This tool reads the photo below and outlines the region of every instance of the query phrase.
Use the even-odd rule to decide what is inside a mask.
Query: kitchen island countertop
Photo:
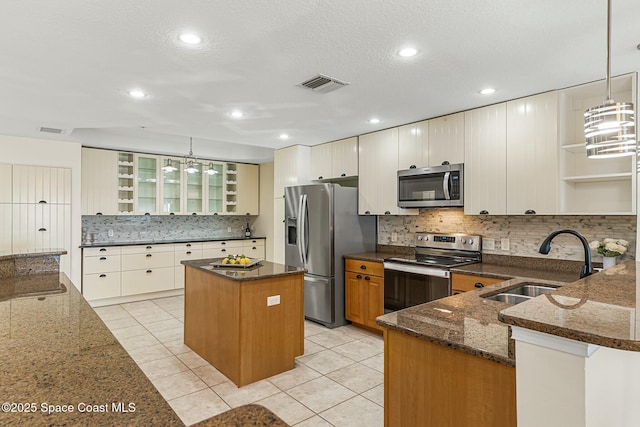
[[[217,276],[236,281],[258,280],[281,276],[286,276],[296,274],[303,274],[306,269],[265,261],[261,261],[256,265],[249,267],[217,267],[213,265],[216,261],[219,261],[223,258],[214,258],[210,259],[191,260],[181,261],[183,265],[196,268],[201,271],[207,272]]]

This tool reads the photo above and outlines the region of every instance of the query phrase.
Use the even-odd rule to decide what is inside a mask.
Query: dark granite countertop
[[[27,404],[35,412],[0,412],[0,425],[32,426],[73,425],[184,425],[178,417],[80,294],[66,276],[60,274],[59,279],[65,291],[55,294],[45,294],[13,298],[0,302],[0,388],[3,402],[15,403],[18,410],[18,404]],[[74,412],[58,412],[63,406],[53,407],[54,413],[47,414],[48,405],[73,405]],[[135,412],[117,412],[112,403],[128,408],[130,403],[135,405]],[[87,404],[94,405],[99,412],[80,412]]]
[[[0,261],[5,260],[25,258],[41,257],[52,256],[58,256],[63,255],[68,253],[65,249],[57,248],[50,248],[48,249],[26,249],[14,251],[0,251]]]
[[[201,238],[176,239],[166,240],[138,240],[114,241],[84,243],[78,247],[83,248],[102,247],[121,246],[141,245],[158,244],[172,244],[179,243],[202,242],[225,241],[234,241],[238,240],[245,241],[259,239],[267,239],[263,236],[253,236],[249,238],[241,237],[223,237],[217,238],[213,237]]]
[[[241,268],[243,267],[214,267],[212,264],[221,260],[223,258],[214,258],[212,259],[188,260],[180,262],[186,266],[196,268],[227,279],[238,281],[244,281],[265,279],[275,277],[296,274],[304,274],[305,269],[301,268],[274,263],[266,261],[262,261],[258,264],[251,267]]]
[[[268,409],[258,404],[248,404],[227,411],[211,418],[195,424],[191,427],[288,427],[288,425]]]
[[[505,309],[500,314],[500,319],[505,323],[565,338],[621,350],[640,351],[640,332],[638,328],[637,305],[637,297],[640,293],[640,270],[636,261],[627,261],[567,285],[553,292]]]

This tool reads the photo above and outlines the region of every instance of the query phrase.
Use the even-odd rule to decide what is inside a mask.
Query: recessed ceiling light
[[[402,57],[412,57],[416,55],[418,50],[412,47],[407,47],[402,49],[397,53]]]
[[[279,137],[281,137],[279,138],[285,140],[289,138],[289,135],[285,133],[282,133],[282,135],[281,133]]]
[[[181,33],[178,38],[184,43],[191,45],[197,45],[201,43],[202,43],[202,38],[196,34],[190,33]]]
[[[380,119],[378,118],[371,118],[369,121],[370,124],[375,124],[380,123]]]
[[[139,89],[131,89],[133,90],[129,90],[128,93],[131,97],[140,99],[146,97],[147,95],[146,93]]]
[[[231,117],[236,118],[242,118],[244,115],[243,111],[235,110],[230,113],[230,115]]]
[[[487,95],[492,94],[496,91],[495,90],[494,88],[485,88],[480,91],[480,94]]]

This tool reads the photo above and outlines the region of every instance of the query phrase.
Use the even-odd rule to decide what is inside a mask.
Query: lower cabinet
[[[384,276],[382,263],[349,259],[345,259],[345,317],[353,323],[378,330],[383,330],[375,323],[376,317],[384,314]]]
[[[501,278],[495,278],[464,274],[452,273],[451,275],[452,291],[452,295],[458,294],[464,292],[475,290],[497,283],[502,282],[509,279]]]
[[[174,288],[179,289],[184,288],[185,274],[184,272],[185,266],[181,264],[181,261],[186,260],[194,260],[203,258],[203,243],[199,242],[195,242],[193,243],[189,243],[175,244],[174,269]]]
[[[121,251],[120,247],[110,247],[108,248],[87,248],[83,250],[83,266],[82,291],[85,299],[92,300],[109,298],[121,296]]]

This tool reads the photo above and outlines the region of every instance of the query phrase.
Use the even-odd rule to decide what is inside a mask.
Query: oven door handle
[[[417,266],[404,264],[384,262],[383,265],[385,270],[390,270],[429,276],[435,277],[446,278],[450,278],[450,272],[446,270],[439,269],[422,266]]]

